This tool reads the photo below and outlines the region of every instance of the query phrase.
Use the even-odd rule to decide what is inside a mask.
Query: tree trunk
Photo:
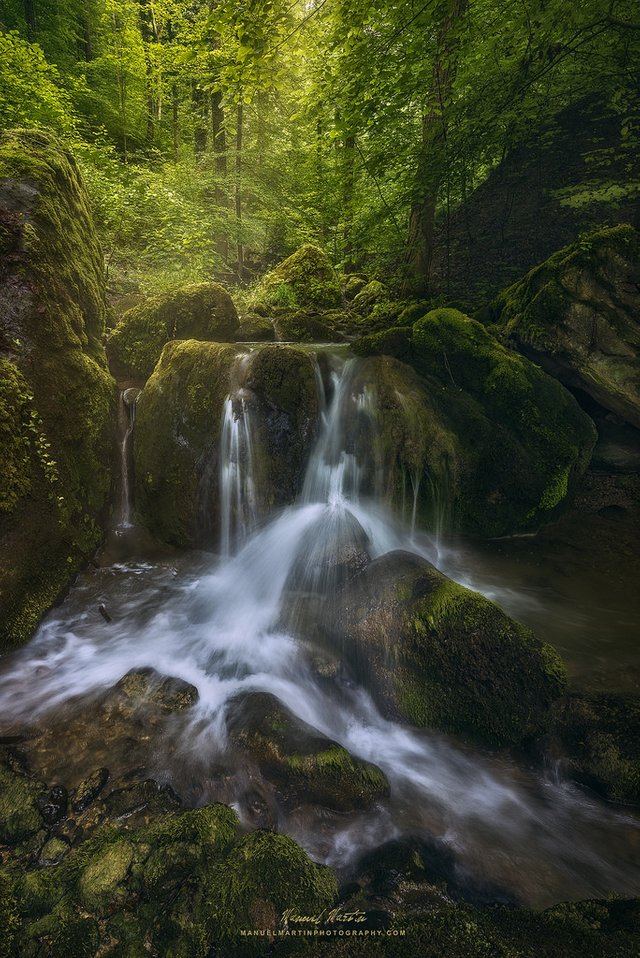
[[[353,261],[353,251],[354,247],[353,239],[354,202],[356,138],[352,132],[344,137],[343,152],[343,196],[344,236],[343,243],[344,269],[349,271],[355,268]]]
[[[447,0],[446,11],[439,24],[434,59],[431,88],[428,94],[422,121],[421,144],[417,170],[415,198],[410,211],[409,230],[407,247],[408,263],[406,284],[415,295],[427,295],[430,291],[430,281],[436,213],[439,192],[447,172],[447,110],[450,100],[456,73],[459,47],[458,29],[468,7],[468,0]]]
[[[224,211],[225,221],[228,215],[228,197],[226,187],[227,173],[228,175],[225,117],[221,91],[215,91],[211,96],[210,110],[211,116],[212,143],[215,161],[216,177],[215,195],[214,195],[216,206]],[[226,264],[229,256],[229,246],[227,234],[220,234],[216,240],[216,252]]]
[[[27,35],[29,40],[33,41],[36,35],[37,30],[37,26],[35,4],[35,0],[24,0],[24,15],[27,27]]]
[[[235,148],[235,206],[237,241],[237,274],[239,282],[243,282],[245,273],[244,262],[244,248],[242,240],[242,207],[241,184],[243,133],[243,105],[241,100],[237,107],[236,139]]]

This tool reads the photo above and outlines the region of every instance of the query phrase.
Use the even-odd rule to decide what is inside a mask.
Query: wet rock
[[[597,231],[560,250],[500,295],[494,304],[493,313],[501,333],[509,342],[567,385],[584,391],[601,405],[636,426],[640,427],[640,321],[640,234],[630,226],[622,225]]]
[[[106,311],[103,259],[79,171],[69,151],[54,136],[41,131],[28,130],[0,134],[0,221],[9,232],[0,252],[0,437],[2,444],[2,482],[0,504],[0,651],[27,641],[44,614],[101,542],[100,518],[111,492],[112,445],[115,434],[116,386],[108,370],[103,341]]]
[[[81,873],[78,884],[79,899],[84,908],[99,914],[125,900],[126,891],[123,886],[133,860],[134,849],[129,841],[119,840],[106,848],[101,857],[88,865]]]
[[[322,515],[308,530],[306,537],[292,563],[291,570],[285,586],[285,591],[333,594],[361,572],[371,561],[369,550],[369,537],[356,518],[346,508],[328,506]]]
[[[39,861],[41,865],[46,866],[54,865],[60,862],[69,851],[69,844],[57,836],[49,839],[43,847],[41,851]]]
[[[134,438],[135,492],[136,509],[140,519],[158,539],[179,546],[194,545],[202,540],[204,528],[203,513],[209,516],[217,514],[213,504],[217,500],[218,450],[223,403],[229,391],[231,372],[239,347],[214,343],[187,341],[168,343],[160,361],[141,394],[137,404]]]
[[[37,804],[42,818],[45,824],[49,826],[53,825],[66,815],[68,804],[68,794],[66,789],[61,784],[53,787],[44,795],[39,796]]]
[[[331,631],[335,645],[342,650],[355,671],[368,683],[383,713],[419,726],[436,727],[496,746],[518,745],[549,726],[551,705],[562,693],[566,680],[564,667],[556,651],[536,640],[531,631],[508,617],[489,600],[454,583],[426,561],[410,553],[392,552],[373,561],[336,599]]]
[[[96,799],[109,780],[109,770],[105,768],[99,768],[90,774],[87,778],[82,781],[73,794],[72,799],[72,808],[75,813],[81,813]]]
[[[335,811],[345,811],[366,808],[387,795],[389,787],[384,775],[377,766],[352,757],[345,749],[325,737],[297,718],[274,696],[264,693],[250,693],[235,700],[229,709],[228,726],[229,734],[235,746],[247,753],[257,764],[262,775],[274,784],[285,802],[291,805],[302,802],[318,804]]]
[[[640,696],[576,693],[557,701],[553,711],[553,725],[549,736],[545,743],[545,753],[559,762],[564,774],[594,789],[610,799],[623,802],[640,803]]]
[[[467,534],[495,536],[536,528],[555,517],[570,502],[589,463],[596,439],[595,427],[571,394],[559,383],[519,354],[504,348],[483,326],[451,308],[430,311],[397,339],[397,331],[364,338],[353,345],[356,352],[376,354],[389,347],[403,356],[402,364],[383,355],[371,360],[367,375],[377,388],[378,446],[395,502],[411,497],[416,490],[417,515],[423,525]],[[409,373],[405,362],[416,370]]]
[[[214,283],[190,284],[149,299],[126,312],[108,336],[108,349],[112,362],[120,374],[148,378],[159,359],[165,344],[173,340],[191,340],[221,342],[232,342],[238,327],[238,315],[230,295],[221,285]]]
[[[189,683],[176,677],[165,677],[151,668],[133,669],[120,679],[115,688],[117,692],[136,703],[150,703],[157,706],[167,712],[179,712],[194,705],[199,697],[197,688]]]

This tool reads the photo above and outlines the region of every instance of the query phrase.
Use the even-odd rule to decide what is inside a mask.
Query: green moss
[[[305,914],[319,914],[337,900],[337,884],[331,869],[313,864],[304,851],[290,838],[270,832],[256,831],[244,837],[225,862],[216,869],[213,875],[211,906],[223,933],[232,937],[236,943],[238,929],[275,927],[285,909],[294,908]]]
[[[369,315],[377,304],[386,304],[389,299],[389,292],[386,286],[378,280],[372,280],[364,286],[362,290],[356,295],[352,302],[352,309],[363,315]]]
[[[0,768],[0,842],[9,843],[16,843],[33,835],[42,828],[43,824],[35,803],[37,797],[45,787],[23,776],[17,774],[6,768]]]
[[[318,343],[335,341],[336,335],[333,329],[318,316],[310,315],[302,310],[294,313],[280,315],[275,323],[279,341],[286,342]]]
[[[454,732],[495,747],[523,744],[549,726],[551,705],[564,691],[567,676],[557,652],[537,640],[530,630],[507,616],[489,600],[454,583],[427,562],[405,553],[390,553],[371,563],[354,581],[339,600],[333,630],[335,638],[347,651],[357,669],[364,670],[372,684],[374,695],[386,713],[417,725]]]
[[[108,349],[114,366],[126,374],[147,378],[153,370],[166,343],[172,340],[189,339],[207,341],[228,342],[235,338],[238,327],[238,316],[230,295],[221,285],[214,283],[201,283],[187,285],[149,299],[127,311],[108,336]]]
[[[125,881],[132,863],[134,850],[132,844],[124,840],[120,840],[107,847],[99,859],[88,865],[83,871],[79,879],[78,888],[81,903],[87,909],[100,912],[109,907],[118,895],[119,891],[118,887]]]
[[[8,320],[1,338],[3,383],[0,393],[0,431],[9,454],[2,464],[2,485],[6,493],[0,513],[0,645],[16,645],[29,638],[42,615],[101,541],[99,519],[110,493],[115,413],[115,385],[107,371],[103,344],[105,304],[102,256],[87,206],[86,195],[73,159],[54,138],[36,131],[1,134],[0,141],[0,205],[19,212],[11,220],[11,253],[2,262],[7,280],[0,289],[0,309]]]
[[[275,340],[275,333],[273,321],[270,319],[254,313],[249,313],[243,317],[240,325],[236,331],[234,338],[236,342],[268,342]]]
[[[290,308],[308,307],[329,309],[341,305],[342,295],[339,279],[326,254],[317,247],[308,244],[302,247],[289,257],[263,278],[256,292],[256,301],[269,305]]]

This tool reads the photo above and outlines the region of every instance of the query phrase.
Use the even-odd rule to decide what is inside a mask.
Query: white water
[[[363,849],[400,834],[438,835],[454,852],[460,866],[534,904],[618,892],[632,895],[640,889],[640,864],[623,850],[636,821],[562,783],[528,774],[508,762],[468,751],[437,735],[416,732],[382,718],[367,692],[347,677],[321,682],[311,663],[307,638],[292,631],[290,584],[295,580],[331,599],[331,563],[346,541],[364,543],[371,558],[397,548],[411,549],[433,560],[437,553],[428,540],[416,547],[411,528],[397,522],[381,503],[366,499],[362,487],[368,451],[343,429],[356,415],[369,416],[376,399],[373,390],[354,392],[354,365],[348,362],[333,375],[333,392],[298,502],[259,527],[252,511],[253,476],[251,417],[243,397],[230,398],[225,409],[220,463],[222,559],[203,569],[201,559],[179,574],[161,565],[129,562],[86,575],[61,608],[52,612],[28,647],[9,659],[0,678],[0,707],[7,727],[44,718],[71,699],[110,688],[130,669],[148,666],[196,685],[200,700],[176,725],[172,751],[200,766],[225,758],[225,710],[239,691],[259,690],[273,693],[299,717],[358,756],[378,764],[388,776],[393,791],[389,803],[365,815],[310,822],[309,817],[281,814],[280,826],[298,839],[316,857],[339,867]],[[160,741],[148,761],[155,775],[181,791],[180,775]],[[98,601],[106,602],[113,621],[105,624],[94,613]],[[198,801],[215,800],[213,786],[203,784]]]

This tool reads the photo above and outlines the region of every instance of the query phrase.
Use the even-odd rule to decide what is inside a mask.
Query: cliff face
[[[640,159],[627,152],[621,133],[620,119],[607,113],[595,102],[583,102],[533,133],[530,142],[512,151],[466,201],[452,211],[448,224],[443,221],[438,226],[432,276],[435,289],[471,309],[480,306],[558,249],[575,241],[581,233],[605,225],[625,223],[640,227]]]
[[[115,394],[115,384],[109,372],[103,344],[105,308],[102,256],[79,173],[72,157],[51,136],[35,131],[20,131],[0,137],[0,443],[2,450],[0,505],[0,650],[27,640],[41,617],[101,540],[99,520],[110,493]]]

